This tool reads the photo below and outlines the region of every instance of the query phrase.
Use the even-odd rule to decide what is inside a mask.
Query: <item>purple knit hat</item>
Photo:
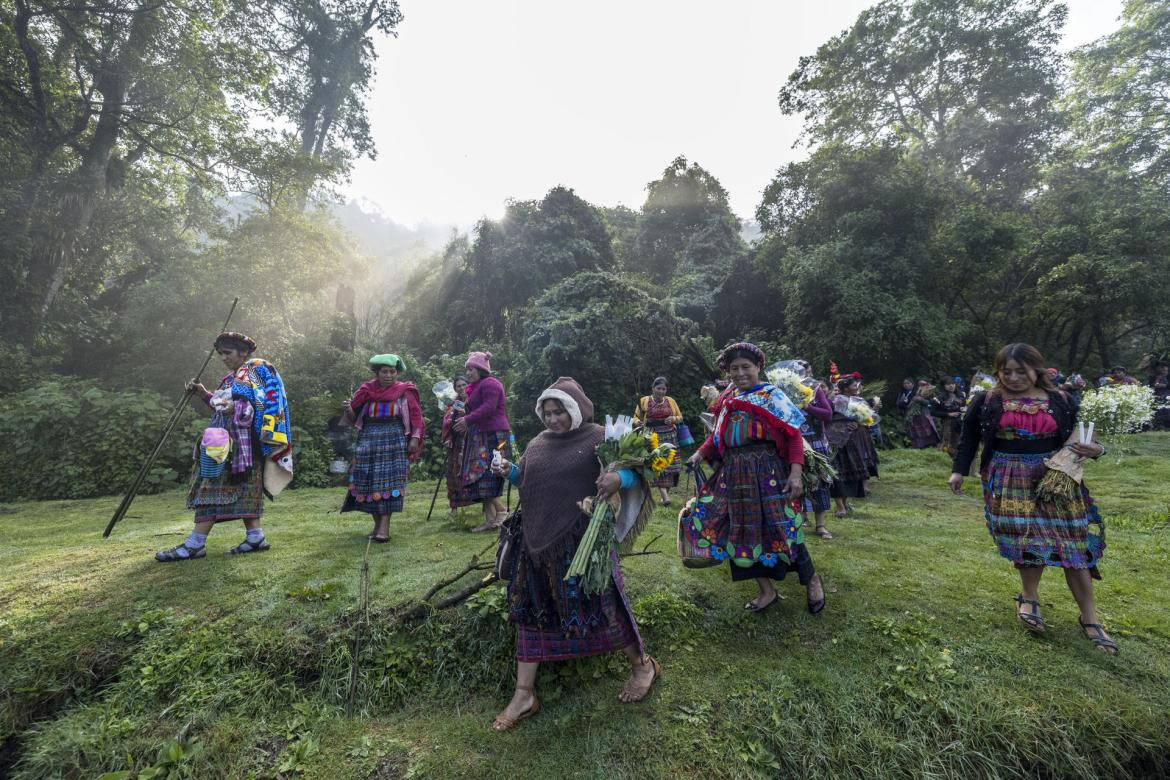
[[[492,370],[490,363],[492,356],[491,352],[484,352],[473,351],[469,355],[465,363],[465,368],[475,368],[490,374]]]

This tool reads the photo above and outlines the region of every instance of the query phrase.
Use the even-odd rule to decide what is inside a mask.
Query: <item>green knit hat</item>
[[[371,367],[378,366],[386,366],[395,367],[401,372],[406,371],[406,366],[403,360],[396,354],[387,353],[383,354],[375,355],[369,359],[368,363]]]

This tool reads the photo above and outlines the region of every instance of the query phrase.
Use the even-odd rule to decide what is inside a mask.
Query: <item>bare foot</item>
[[[638,701],[644,698],[659,675],[659,669],[655,661],[651,657],[647,656],[639,662],[631,665],[631,675],[624,685],[619,695],[619,701],[628,702]]]

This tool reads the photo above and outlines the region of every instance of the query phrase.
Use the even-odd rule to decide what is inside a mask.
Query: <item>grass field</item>
[[[828,607],[819,617],[807,615],[803,590],[793,581],[782,583],[782,601],[759,616],[742,611],[755,585],[731,583],[724,569],[685,571],[674,555],[674,515],[660,509],[644,538],[658,554],[626,559],[627,584],[650,649],[663,663],[664,677],[645,702],[625,706],[616,700],[625,670],[618,657],[543,667],[538,685],[544,710],[511,733],[494,734],[486,727],[511,694],[513,637],[501,613],[502,589],[489,587],[466,605],[396,629],[385,618],[392,607],[419,596],[435,581],[462,568],[490,540],[464,531],[475,519],[424,521],[432,485],[413,485],[406,512],[392,520],[393,543],[372,549],[370,597],[375,624],[363,635],[353,717],[346,717],[360,567],[368,524],[362,516],[337,514],[341,490],[306,490],[283,494],[264,516],[272,551],[233,559],[221,554],[243,536],[238,524],[215,530],[205,559],[167,566],[153,562],[153,551],[180,542],[191,523],[180,492],[140,498],[109,541],[99,536],[118,499],[11,504],[0,517],[0,776],[35,778],[156,777],[476,778],[843,777],[1156,777],[1170,770],[1170,434],[1144,434],[1126,441],[1126,459],[1091,464],[1086,475],[1106,521],[1108,547],[1097,594],[1102,618],[1122,647],[1117,658],[1097,652],[1078,630],[1075,606],[1058,572],[1049,572],[1041,591],[1049,633],[1028,636],[1012,617],[1018,577],[996,553],[983,523],[976,479],[959,498],[946,491],[947,464],[941,452],[883,452],[883,476],[852,517],[830,523],[836,540],[809,539],[810,550],[828,588]]]

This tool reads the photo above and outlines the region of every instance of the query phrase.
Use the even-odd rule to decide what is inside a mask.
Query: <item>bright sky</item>
[[[379,38],[377,73],[368,107],[379,159],[358,161],[345,195],[401,224],[434,223],[468,226],[481,217],[501,217],[507,199],[534,199],[561,183],[595,204],[641,207],[647,185],[679,154],[702,165],[722,182],[739,217],[750,218],[776,168],[807,153],[794,147],[802,119],[780,115],[776,95],[799,58],[851,24],[871,0],[598,0],[588,3],[547,0],[400,0],[405,17],[397,38]],[[1070,0],[1065,49],[1086,43],[1116,28],[1122,0]]]

